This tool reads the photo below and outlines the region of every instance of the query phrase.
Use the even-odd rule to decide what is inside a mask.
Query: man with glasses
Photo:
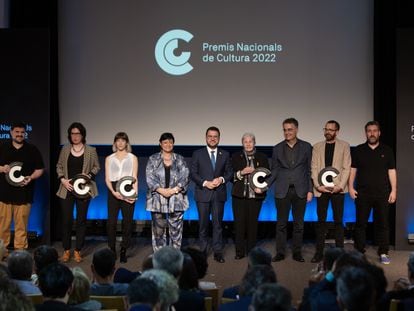
[[[344,202],[344,195],[347,191],[347,185],[350,172],[351,162],[350,147],[348,143],[337,138],[340,127],[339,123],[334,120],[329,120],[323,129],[325,140],[317,143],[313,146],[312,157],[312,164],[311,164],[314,195],[317,199],[317,208],[318,222],[316,226],[316,252],[311,262],[316,263],[321,261],[323,257],[325,238],[327,231],[326,220],[329,201],[331,203],[333,214],[335,230],[335,241],[336,247],[344,248],[344,242],[343,216]],[[328,176],[326,181],[331,185],[326,185],[319,177],[325,168]],[[334,170],[337,170],[331,175]]]
[[[272,158],[272,174],[269,183],[275,182],[275,199],[277,211],[276,255],[272,259],[273,262],[284,260],[285,256],[287,240],[287,228],[289,212],[292,206],[293,222],[293,239],[292,243],[293,253],[293,259],[299,262],[305,261],[302,255],[302,245],[304,225],[304,216],[306,203],[312,201],[311,161],[312,151],[312,147],[309,143],[297,138],[298,128],[298,121],[293,118],[289,118],[283,121],[283,131],[285,139],[274,147]]]
[[[11,126],[11,140],[5,142],[0,145],[0,239],[2,239],[6,248],[9,246],[11,235],[9,230],[13,219],[14,223],[14,249],[28,249],[27,228],[31,206],[33,201],[35,180],[43,174],[44,166],[41,155],[37,147],[30,143],[26,142],[26,125],[23,123],[16,123]],[[21,169],[13,173],[14,177],[18,180],[22,177],[22,181],[18,183],[14,184],[7,182],[6,176],[12,168],[12,164],[16,162],[22,163]]]

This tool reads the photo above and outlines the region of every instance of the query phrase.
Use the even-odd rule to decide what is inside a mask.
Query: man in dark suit
[[[200,248],[203,252],[207,252],[208,243],[207,238],[210,212],[212,216],[213,228],[213,235],[212,246],[214,253],[214,259],[221,263],[225,262],[223,255],[222,230],[222,221],[224,209],[224,204],[227,198],[226,184],[232,177],[232,171],[229,153],[218,147],[220,139],[220,130],[216,127],[209,127],[206,132],[206,140],[207,146],[193,152],[190,175],[195,184],[195,199],[197,203],[199,218],[199,236]]]
[[[304,216],[306,204],[312,200],[311,162],[312,154],[312,148],[309,143],[297,138],[298,126],[298,121],[293,118],[289,118],[283,121],[283,129],[285,140],[276,145],[273,150],[272,159],[272,173],[270,182],[275,182],[275,201],[277,210],[276,247],[277,254],[271,261],[280,261],[285,259],[288,217],[291,207],[293,216],[293,259],[299,262],[304,262],[301,251],[302,246],[304,223]]]

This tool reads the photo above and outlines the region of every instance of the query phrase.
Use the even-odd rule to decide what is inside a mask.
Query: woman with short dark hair
[[[183,227],[183,218],[184,212],[189,206],[187,194],[189,171],[187,164],[182,156],[173,152],[175,139],[171,133],[163,133],[160,137],[159,142],[161,151],[150,156],[146,169],[146,179],[148,187],[146,206],[146,210],[151,212],[152,220],[152,243],[154,252],[168,244],[166,239],[167,227],[169,231],[170,245],[179,250],[181,246]]]

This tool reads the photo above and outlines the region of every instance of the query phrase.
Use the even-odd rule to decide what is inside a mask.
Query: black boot
[[[122,247],[120,253],[120,261],[121,263],[125,263],[127,262],[126,249],[127,248]]]

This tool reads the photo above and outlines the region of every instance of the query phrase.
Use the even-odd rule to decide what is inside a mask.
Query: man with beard
[[[347,191],[347,185],[350,172],[351,162],[350,147],[348,143],[337,138],[340,127],[339,123],[334,120],[328,120],[323,130],[325,140],[317,143],[313,146],[311,167],[314,190],[314,194],[317,199],[317,208],[318,222],[316,228],[316,252],[311,262],[316,263],[322,261],[324,248],[325,236],[327,231],[326,222],[327,213],[329,202],[331,203],[333,214],[335,230],[335,239],[336,247],[344,248],[344,242],[343,216],[344,202],[344,195]],[[333,186],[325,186],[319,178],[319,175],[322,169],[337,169],[338,174],[327,182],[333,183]]]
[[[34,193],[34,180],[40,177],[43,173],[43,161],[39,150],[33,145],[25,141],[26,133],[26,125],[23,123],[16,123],[11,126],[11,140],[5,142],[0,145],[0,239],[3,239],[6,249],[10,242],[10,228],[12,220],[14,220],[14,249],[28,249],[27,228],[30,211]],[[22,162],[22,167],[19,174],[25,178],[19,184],[15,185],[9,184],[6,179],[6,175],[10,172],[12,162]],[[14,176],[18,177],[15,172]]]
[[[381,263],[385,264],[389,264],[390,260],[388,256],[389,244],[389,226],[388,222],[389,210],[389,204],[393,204],[396,200],[397,194],[397,182],[395,160],[393,152],[390,147],[380,143],[379,138],[381,133],[378,121],[370,121],[365,125],[366,143],[357,146],[352,154],[352,158],[351,171],[349,181],[349,192],[351,197],[355,200],[356,208],[355,242],[354,247],[363,254],[365,251],[366,236],[365,231],[371,208],[373,208],[374,224],[378,247],[378,253]]]
[[[210,213],[212,218],[213,228],[213,233],[212,246],[214,253],[214,260],[220,263],[224,263],[222,235],[222,222],[224,210],[224,204],[227,198],[226,182],[230,181],[233,176],[229,153],[218,147],[220,139],[220,130],[216,127],[212,126],[207,129],[206,134],[206,146],[193,152],[191,164],[190,175],[195,184],[195,199],[197,203],[199,218],[199,236],[200,250],[208,254],[208,232]]]

